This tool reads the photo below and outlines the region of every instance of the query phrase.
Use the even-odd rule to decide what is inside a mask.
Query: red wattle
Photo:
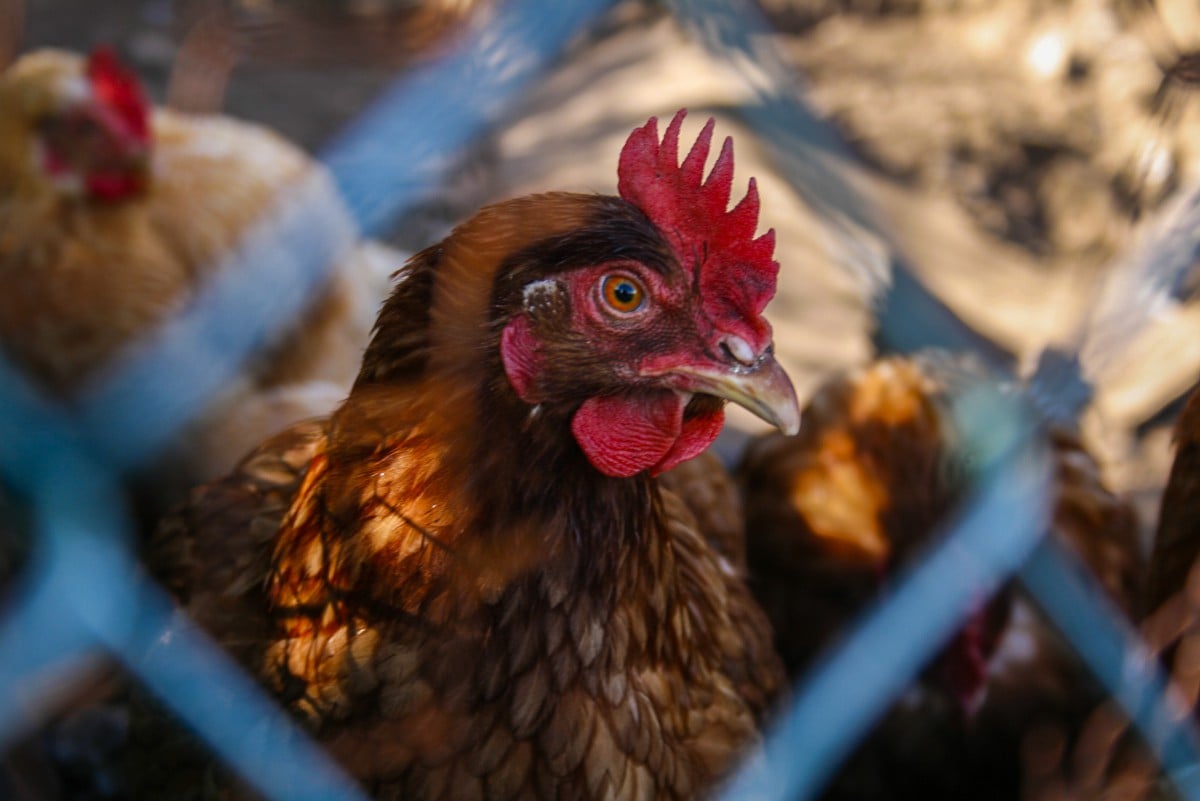
[[[687,418],[683,421],[682,430],[670,451],[656,464],[650,469],[651,475],[658,475],[700,454],[715,440],[723,427],[725,416],[723,407],[717,407],[713,411]]]
[[[964,715],[970,716],[976,709],[986,687],[989,653],[986,643],[986,609],[978,609],[968,617],[962,628],[944,649],[938,661],[940,675],[952,696],[957,700]]]
[[[684,419],[687,398],[674,392],[663,390],[616,396],[591,398],[583,403],[572,420],[572,429],[577,441],[593,465],[602,473],[616,477],[629,477],[644,471],[657,475],[697,455],[710,445],[723,427],[724,413],[722,408]]]
[[[666,390],[619,396],[593,397],[583,403],[572,419],[572,433],[590,461],[601,472],[612,477],[629,477],[657,466],[673,448],[682,430],[684,399],[676,393]]]
[[[89,174],[85,177],[85,183],[89,196],[103,200],[119,200],[141,192],[144,187],[144,182],[140,176],[130,174],[97,172]]]

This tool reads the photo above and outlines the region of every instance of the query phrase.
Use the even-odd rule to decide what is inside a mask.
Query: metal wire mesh
[[[0,363],[0,472],[32,499],[37,544],[0,625],[0,747],[40,723],[54,699],[53,688],[101,654],[114,657],[159,697],[257,791],[272,799],[359,798],[351,783],[207,638],[179,618],[164,593],[144,578],[130,547],[132,524],[118,482],[121,473],[146,461],[197,412],[279,322],[295,315],[326,269],[360,232],[379,232],[434,186],[458,149],[488,126],[579,32],[600,17],[608,1],[517,0],[478,20],[454,53],[402,79],[323,153],[329,172],[281,203],[235,254],[197,305],[167,326],[112,375],[90,389],[79,414],[71,415],[41,396],[12,369]],[[820,661],[770,735],[766,759],[752,763],[730,781],[723,798],[808,798],[815,795],[842,758],[963,619],[972,600],[1016,575],[1134,722],[1182,796],[1200,799],[1200,738],[1169,692],[1154,660],[1067,553],[1044,541],[1050,476],[1040,434],[1044,417],[1069,418],[1079,411],[1078,397],[1064,398],[1060,387],[1078,385],[1079,359],[1055,360],[1024,393],[983,387],[967,396],[959,412],[961,426],[985,467],[972,496],[933,552],[899,582],[895,593],[865,614],[852,637]],[[753,5],[738,0],[677,0],[672,7],[690,30],[755,89],[760,102],[745,113],[778,158],[781,173],[841,238],[848,263],[879,278],[881,340],[906,349],[926,344],[981,351],[1001,370],[1012,368],[1010,360],[948,314],[927,311],[936,301],[914,281],[902,254],[869,204],[826,167],[828,156],[848,157],[837,136],[806,107],[795,77],[771,45]],[[1196,251],[1197,216],[1194,198],[1132,257],[1136,265],[1119,271],[1156,298],[1172,291]],[[1151,298],[1127,295],[1094,316],[1078,347],[1114,329],[1137,327]],[[889,263],[873,265],[854,244],[863,235],[888,244]],[[234,702],[208,705],[199,689],[216,687]]]

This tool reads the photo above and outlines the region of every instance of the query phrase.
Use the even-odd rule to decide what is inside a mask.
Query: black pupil
[[[614,288],[613,293],[615,300],[622,305],[628,305],[632,303],[636,300],[637,290],[633,284],[627,281],[621,281]]]

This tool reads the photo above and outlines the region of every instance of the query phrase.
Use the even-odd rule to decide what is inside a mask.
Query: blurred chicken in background
[[[22,56],[0,79],[0,277],[0,349],[44,390],[67,403],[117,364],[130,345],[150,336],[160,324],[189,305],[253,226],[268,218],[274,204],[321,168],[303,152],[269,130],[220,116],[193,116],[150,107],[136,78],[105,48],[86,58],[62,51],[42,50]],[[250,363],[173,449],[167,468],[155,471],[154,487],[169,499],[180,489],[228,468],[261,437],[304,417],[326,412],[350,385],[391,274],[402,260],[381,248],[365,242],[335,268],[300,319],[293,320]]]
[[[1162,502],[1150,563],[1144,608],[1147,614],[1143,627],[1147,642],[1158,652],[1164,667],[1171,675],[1186,704],[1195,711],[1200,700],[1200,389],[1194,389],[1188,399],[1175,428],[1175,454]]]
[[[937,533],[970,485],[972,465],[957,430],[951,407],[960,392],[987,375],[973,360],[936,351],[883,359],[825,384],[807,404],[799,436],[764,435],[751,443],[737,473],[746,509],[749,584],[775,627],[777,645],[794,680],[803,676],[817,658],[936,540]],[[1073,733],[1102,697],[1100,690],[1036,611],[1011,587],[985,600],[881,721],[827,790],[829,799],[1018,798],[1022,742],[1042,726],[1060,726]],[[1072,434],[1056,430],[1050,434],[1057,466],[1056,498],[1051,533],[1073,547],[1102,580],[1112,600],[1128,612],[1133,610],[1142,573],[1132,509],[1104,487],[1094,462]]]
[[[1144,583],[1138,596],[1140,632],[1150,655],[1156,656],[1169,678],[1181,713],[1200,714],[1200,601],[1200,390],[1193,390],[1175,424],[1174,458],[1162,499]],[[1022,770],[1030,801],[1080,801],[1093,798],[1148,801],[1177,797],[1161,780],[1159,766],[1141,745],[1116,702],[1111,699],[1095,705],[1076,741],[1070,743],[1057,731],[1041,731],[1040,747],[1028,749]]]
[[[1165,604],[1182,603],[1189,606],[1194,603],[1189,590],[1198,577],[1193,577],[1200,554],[1200,390],[1193,390],[1176,424],[1175,435],[1175,456],[1163,496],[1150,566],[1146,597],[1146,611],[1152,613],[1162,610]],[[1197,697],[1194,690],[1188,695],[1194,703]]]
[[[321,166],[271,130],[218,115],[200,116],[151,107],[136,77],[106,48],[85,57],[49,48],[22,55],[0,78],[0,295],[0,351],[47,395],[70,406],[95,382],[120,365],[125,354],[190,305],[254,227],[270,220],[276,202],[320,178]],[[300,419],[327,413],[345,394],[356,373],[373,321],[402,257],[380,245],[363,241],[331,270],[301,316],[280,329],[137,482],[140,515],[148,522],[189,486],[225,470],[264,437]],[[125,724],[122,704],[94,704],[113,689],[104,681],[71,695],[67,715],[43,735],[43,747],[30,740],[0,771],[0,791],[24,785],[30,798],[120,797],[119,782],[111,763]],[[29,551],[19,502],[0,498],[0,587],[18,572]]]

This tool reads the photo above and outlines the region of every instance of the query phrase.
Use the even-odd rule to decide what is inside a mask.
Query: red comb
[[[774,233],[773,229],[754,239],[758,220],[759,202],[755,181],[751,178],[746,196],[731,210],[727,210],[732,188],[733,166],[732,140],[727,136],[706,181],[702,174],[710,148],[715,121],[710,118],[681,165],[678,161],[679,132],[687,109],[681,109],[671,121],[660,144],[658,138],[656,117],[630,135],[621,152],[618,167],[618,189],[620,196],[639,207],[669,240],[683,264],[696,267],[702,293],[719,305],[731,304],[735,313],[756,318],[774,294],[778,265],[773,259]]]
[[[131,135],[144,140],[149,137],[149,107],[136,75],[122,64],[111,47],[101,46],[94,49],[88,59],[86,71],[95,96],[113,110],[128,127]]]

